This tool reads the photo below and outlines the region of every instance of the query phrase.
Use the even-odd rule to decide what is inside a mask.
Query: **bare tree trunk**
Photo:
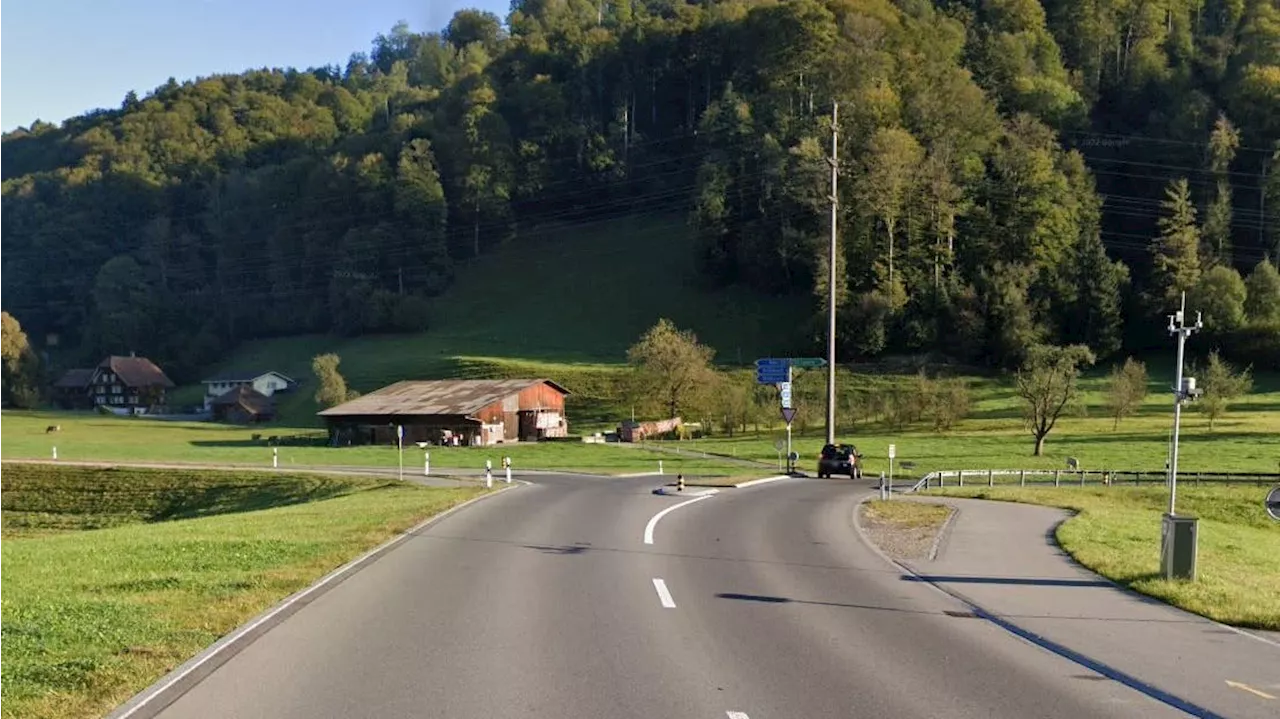
[[[1034,455],[1038,457],[1043,455],[1043,448],[1047,433],[1043,434],[1038,434],[1036,437],[1036,441]]]

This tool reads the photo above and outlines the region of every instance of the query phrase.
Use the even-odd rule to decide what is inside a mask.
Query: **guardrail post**
[[[990,487],[994,486],[994,469],[988,469],[988,486]]]
[[[1087,470],[1081,470],[1080,475],[1080,487],[1084,487],[1086,482]]]
[[[1059,488],[1060,484],[1060,476],[1061,470],[1054,470],[1054,486]]]
[[[1025,487],[1026,481],[1026,470],[1020,470],[1020,486]]]
[[[964,470],[958,470],[958,486],[963,488],[964,484]]]

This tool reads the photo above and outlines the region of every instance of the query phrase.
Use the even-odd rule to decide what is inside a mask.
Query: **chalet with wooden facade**
[[[145,412],[166,405],[168,390],[176,386],[158,366],[145,357],[127,356],[109,356],[93,369],[71,369],[54,384],[56,402],[67,408],[83,408],[102,406],[118,411]]]
[[[201,381],[205,386],[204,406],[212,409],[215,400],[238,388],[244,387],[251,388],[258,394],[271,399],[277,392],[288,392],[297,386],[297,381],[277,371],[271,370],[237,370],[222,373]]]
[[[402,381],[318,413],[328,425],[331,445],[340,446],[359,444],[397,444],[397,427],[403,426],[405,444],[424,442],[436,445],[456,443],[475,446],[567,436],[568,431],[564,408],[568,390],[547,379]]]

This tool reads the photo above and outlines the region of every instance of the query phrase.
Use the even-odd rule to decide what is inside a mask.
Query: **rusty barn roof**
[[[546,383],[565,395],[569,394],[568,390],[554,382],[544,379],[505,379],[501,380],[469,380],[401,381],[318,413],[322,416],[383,415],[422,416],[438,415],[461,416],[470,414],[536,384]]]

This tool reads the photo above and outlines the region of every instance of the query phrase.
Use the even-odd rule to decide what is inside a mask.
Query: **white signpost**
[[[403,425],[397,425],[397,437],[399,466],[399,480],[404,481],[403,470]]]
[[[893,476],[893,461],[896,455],[896,444],[890,444],[888,451],[889,464],[888,487],[888,496],[892,496]]]

